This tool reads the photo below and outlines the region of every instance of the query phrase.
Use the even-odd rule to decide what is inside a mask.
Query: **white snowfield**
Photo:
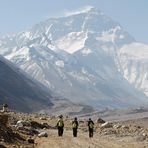
[[[56,41],[55,41],[54,45],[55,44],[57,48],[65,51],[71,54],[77,51],[78,50],[82,49],[83,48],[85,44],[85,40],[87,39],[87,35],[86,33],[82,31],[83,32],[74,32],[70,33],[67,35]]]
[[[124,45],[120,50],[119,54],[121,65],[122,65],[123,73],[124,78],[125,78],[134,86],[145,93],[148,97],[148,46],[144,44],[140,43],[132,43],[128,45]]]
[[[121,27],[120,26],[116,26],[116,27],[111,29],[108,31],[103,31],[101,35],[101,36],[96,37],[96,40],[106,42],[113,42],[114,43],[116,38],[120,37],[118,38],[122,39],[124,38],[124,35],[121,35],[119,36],[115,33],[119,30],[121,30]]]

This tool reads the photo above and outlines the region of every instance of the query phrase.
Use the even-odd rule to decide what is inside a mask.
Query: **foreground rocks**
[[[140,126],[126,125],[122,125],[118,123],[116,124],[112,124],[107,122],[105,123],[101,125],[100,124],[100,128],[98,128],[98,132],[102,135],[114,136],[119,137],[126,137],[130,136],[131,137],[138,142],[139,141],[148,141],[148,129],[146,128],[144,128]]]
[[[34,147],[35,143],[35,137],[48,137],[48,136],[47,132],[44,132],[48,129],[55,129],[55,126],[49,126],[47,122],[46,123],[47,119],[46,117],[41,118],[42,115],[24,114],[22,113],[8,112],[10,113],[0,113],[0,148],[3,147],[21,147],[19,146],[30,148]]]
[[[48,134],[45,132],[40,132],[42,133],[38,134],[38,137],[48,137]]]
[[[42,115],[27,114],[10,112],[9,114],[7,113],[1,113],[0,116],[0,141],[1,147],[6,147],[8,148],[13,146],[14,147],[26,146],[27,148],[31,148],[38,144],[38,139],[40,139],[40,141],[47,139],[53,136],[53,138],[58,138],[57,135],[57,127],[56,129],[57,118],[51,118],[47,116],[41,119]],[[100,119],[96,120],[95,124],[94,133],[96,139],[96,135],[100,137],[99,138],[103,137],[108,139],[109,138],[120,139],[121,141],[127,138],[128,139],[132,139],[132,141],[137,142],[145,143],[148,142],[148,129],[144,127],[138,125],[134,125],[121,123],[115,123],[107,122],[100,118]],[[83,119],[79,120],[79,129],[78,135],[82,134],[81,135],[81,137],[88,135],[88,133],[87,120],[81,120]],[[71,127],[72,119],[70,118],[64,118],[65,126],[64,134],[63,138],[65,138],[65,134],[69,131],[71,135],[69,137],[73,138],[72,135],[72,131]],[[54,136],[52,135],[52,131],[56,135]]]
[[[8,121],[9,117],[9,114],[4,113],[0,113],[0,142],[2,143],[6,143],[13,144],[18,142],[19,143],[23,142],[22,143],[25,141],[25,138],[21,135],[9,125]],[[6,147],[3,145],[1,145],[1,147]]]

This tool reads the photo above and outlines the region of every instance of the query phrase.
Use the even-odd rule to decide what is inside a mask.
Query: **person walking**
[[[92,138],[93,136],[94,124],[94,123],[91,119],[90,117],[88,123],[89,134],[89,138]]]
[[[61,137],[63,136],[64,126],[63,116],[61,115],[60,114],[59,119],[57,123],[58,131],[58,136]]]
[[[8,112],[8,104],[3,104],[3,108],[2,112]]]
[[[75,117],[73,122],[72,120],[72,125],[73,133],[73,137],[77,137],[78,122],[76,117]]]

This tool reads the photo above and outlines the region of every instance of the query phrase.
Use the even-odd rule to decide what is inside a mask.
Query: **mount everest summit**
[[[127,32],[124,29],[120,24],[114,21],[100,11],[94,8],[79,13],[57,18],[52,18],[35,25],[30,29],[12,36],[7,36],[0,39],[0,54],[15,64],[26,72],[31,76],[49,88],[54,92],[60,96],[68,99],[74,102],[80,102],[98,107],[129,107],[138,105],[142,105],[148,102],[148,45],[143,44],[138,42]]]

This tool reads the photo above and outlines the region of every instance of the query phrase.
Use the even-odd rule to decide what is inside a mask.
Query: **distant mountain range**
[[[102,13],[102,12],[92,7],[91,9],[84,12],[57,18],[52,18],[40,23],[25,31],[12,36],[7,36],[1,39],[0,40],[0,54],[14,63],[34,78],[39,81],[57,94],[74,102],[80,102],[101,108],[108,107],[116,108],[125,107],[129,107],[139,105],[143,105],[148,103],[148,45],[136,42],[134,38],[129,33],[125,31],[121,25]]]

